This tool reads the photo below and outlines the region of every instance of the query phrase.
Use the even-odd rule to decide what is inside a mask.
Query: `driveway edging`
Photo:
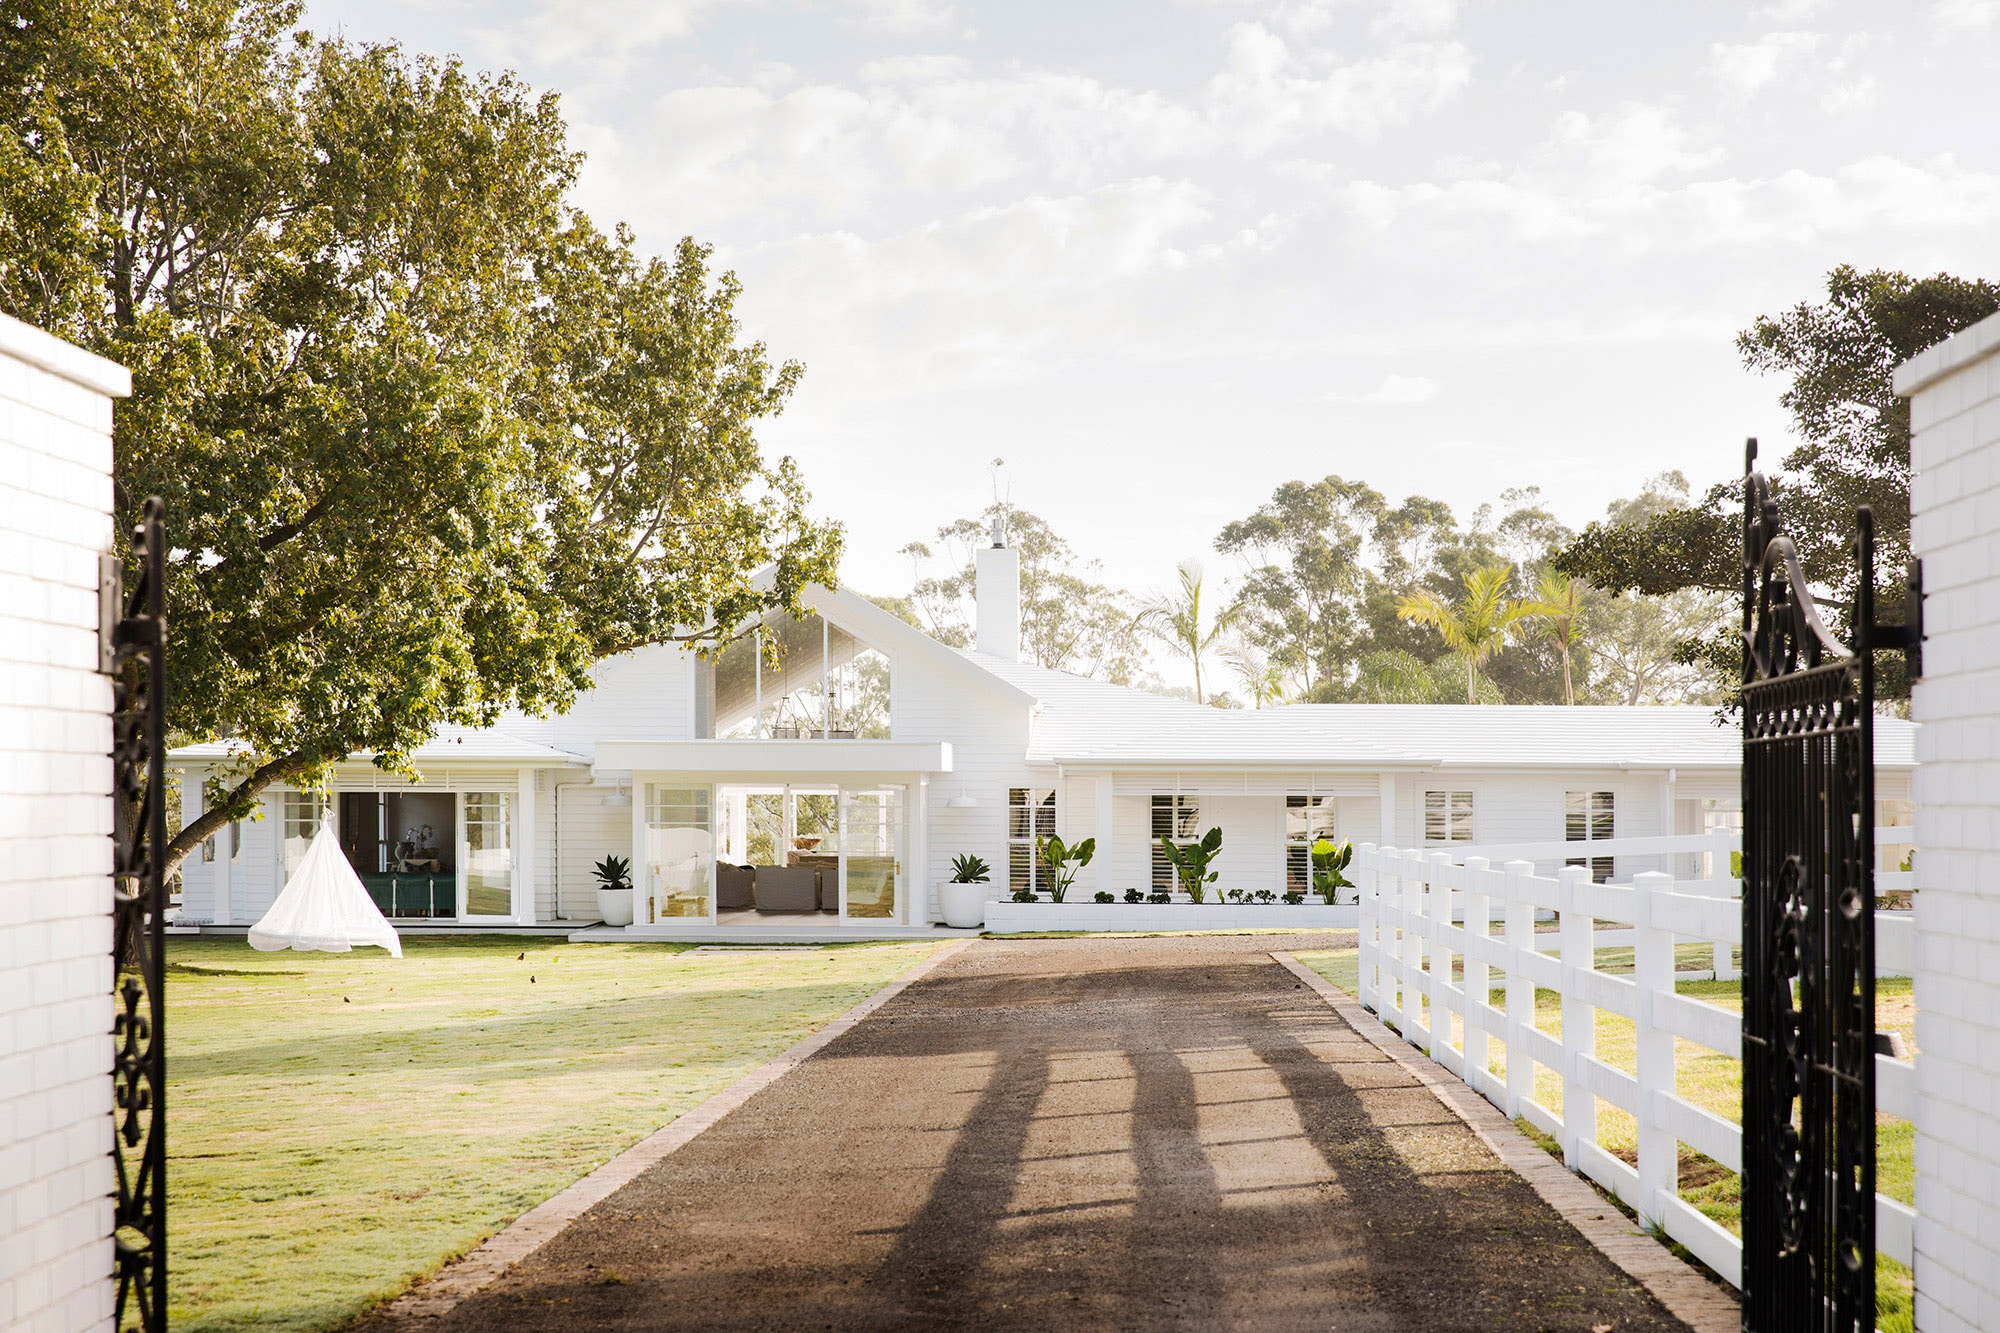
[[[1355,1031],[1423,1084],[1495,1154],[1611,1262],[1647,1289],[1668,1311],[1698,1333],[1738,1333],[1741,1327],[1741,1306],[1718,1289],[1715,1283],[1679,1259],[1598,1194],[1595,1189],[1526,1137],[1503,1113],[1447,1069],[1429,1058],[1290,952],[1272,952],[1271,957],[1316,992]]]
[[[463,1257],[448,1264],[404,1294],[379,1307],[375,1316],[393,1320],[437,1318],[446,1314],[547,1243],[585,1212],[685,1145],[806,1060],[907,988],[975,942],[966,938],[945,945],[818,1030],[701,1102],[518,1218]]]

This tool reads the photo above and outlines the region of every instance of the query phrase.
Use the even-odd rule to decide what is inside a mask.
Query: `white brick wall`
[[[112,1308],[111,931],[111,691],[97,670],[98,557],[111,543],[111,398],[130,392],[125,370],[0,315],[0,1328],[56,1331],[109,1328]]]
[[[1924,561],[1926,641],[1923,679],[1915,687],[1912,712],[1920,723],[1915,783],[1918,892],[1916,899],[1917,964],[1916,1327],[1928,1333],[2000,1327],[2000,316],[1994,316],[1919,356],[1897,371],[1896,391],[1913,399],[1913,549]]]

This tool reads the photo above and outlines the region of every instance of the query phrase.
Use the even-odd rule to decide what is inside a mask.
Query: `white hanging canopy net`
[[[291,878],[263,918],[249,930],[248,940],[253,948],[269,952],[287,949],[347,952],[358,946],[379,946],[401,959],[402,953],[398,936],[347,861],[330,824],[322,823]]]

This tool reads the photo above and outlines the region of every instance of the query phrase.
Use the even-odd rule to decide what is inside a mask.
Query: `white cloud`
[[[856,12],[856,17],[861,26],[880,31],[895,33],[909,33],[942,31],[953,27],[956,18],[954,5],[948,0],[849,0]]]
[[[1209,115],[1225,136],[1258,152],[1309,134],[1333,130],[1365,139],[1443,106],[1470,84],[1472,59],[1466,48],[1455,42],[1398,44],[1382,55],[1342,63],[1318,52],[1294,50],[1281,36],[1257,22],[1237,23],[1228,33],[1222,68],[1209,83],[1207,99]]]
[[[1439,387],[1436,381],[1426,377],[1390,374],[1373,390],[1359,394],[1335,392],[1325,395],[1326,401],[1366,405],[1406,406],[1427,402],[1436,396]]]
[[[1826,39],[1821,33],[1796,31],[1767,32],[1753,43],[1716,43],[1711,48],[1707,71],[1733,101],[1745,102],[1807,64]]]
[[[1946,27],[1957,29],[1984,29],[2000,19],[2000,0],[1940,0],[1934,12],[1935,20]]]

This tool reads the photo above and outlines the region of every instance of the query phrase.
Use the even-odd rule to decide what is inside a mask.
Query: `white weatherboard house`
[[[1599,877],[1642,869],[1588,856],[1590,841],[1709,831],[1739,820],[1738,733],[1707,708],[1331,705],[1221,711],[1020,662],[1018,554],[997,546],[980,553],[976,650],[949,649],[854,592],[812,589],[805,618],[770,616],[759,630],[778,662],[741,645],[709,661],[675,646],[653,646],[603,661],[592,688],[562,717],[507,716],[491,729],[448,732],[415,754],[423,779],[412,784],[357,758],[339,766],[327,812],[353,865],[391,919],[426,926],[588,926],[599,920],[592,865],[608,855],[631,857],[636,889],[632,938],[684,938],[789,929],[885,936],[924,930],[941,918],[936,889],[957,853],[976,853],[994,866],[991,897],[1045,881],[1031,854],[1036,834],[1096,839],[1096,856],[1071,888],[1071,901],[1172,887],[1158,840],[1224,830],[1217,890],[1305,889],[1312,838],[1447,848],[1571,839]],[[248,925],[268,907],[323,817],[316,796],[277,789],[265,796],[264,819],[237,824],[185,864],[182,922]],[[1878,733],[1882,800],[1905,801],[1913,759],[1911,726],[1884,718]],[[176,751],[193,818],[203,775],[228,752],[205,744]],[[1890,809],[1883,823],[1908,824],[1907,812]]]

